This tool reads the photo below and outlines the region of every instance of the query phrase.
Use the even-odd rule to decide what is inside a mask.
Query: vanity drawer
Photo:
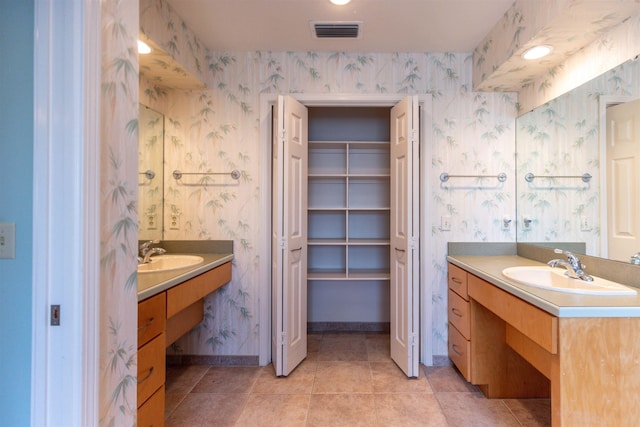
[[[159,390],[154,393],[146,402],[139,407],[137,414],[137,420],[136,425],[139,427],[160,427],[164,426],[165,404],[164,396],[166,392],[163,385]]]
[[[140,302],[138,305],[138,348],[145,344],[165,330],[166,316],[166,297],[164,292]]]
[[[467,381],[471,381],[470,374],[471,370],[470,368],[471,364],[470,353],[471,355],[470,346],[470,341],[466,340],[455,327],[450,325],[448,329],[448,350],[450,358]]]
[[[448,284],[449,288],[460,296],[464,299],[468,301],[468,273],[461,268],[453,264],[449,263],[448,266]]]
[[[448,292],[448,318],[449,324],[454,326],[466,339],[470,339],[470,325],[469,306],[469,302],[465,300],[450,289]]]
[[[162,333],[138,350],[137,393],[137,401],[139,407],[165,383],[165,334]]]
[[[169,318],[216,290],[231,280],[231,272],[232,274],[231,262],[228,262],[186,281],[179,285],[172,288],[167,291],[167,318]]]

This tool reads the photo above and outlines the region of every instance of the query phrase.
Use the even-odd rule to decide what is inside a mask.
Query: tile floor
[[[311,334],[308,343],[308,358],[287,378],[276,378],[272,366],[260,367],[173,366],[167,367],[166,396],[166,427],[229,426],[451,426],[549,426],[551,414],[549,399],[509,400],[486,399],[477,388],[465,382],[454,367],[422,367],[419,379],[408,379],[389,358],[389,334]]]

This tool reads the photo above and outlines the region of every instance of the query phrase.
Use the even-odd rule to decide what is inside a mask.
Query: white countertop
[[[502,274],[503,268],[519,266],[542,266],[546,264],[522,257],[513,255],[505,256],[456,256],[447,256],[448,261],[493,284],[511,294],[520,298],[545,311],[558,317],[640,317],[640,296],[582,295],[543,289],[521,284],[509,279]]]
[[[201,274],[232,260],[234,256],[232,253],[188,253],[188,255],[195,255],[203,257],[203,262],[194,266],[180,269],[161,272],[138,274],[138,302],[155,295],[181,283],[189,279]]]

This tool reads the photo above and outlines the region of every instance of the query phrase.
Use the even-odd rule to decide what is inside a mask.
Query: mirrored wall
[[[139,121],[138,161],[139,165],[139,195],[138,199],[139,225],[139,240],[162,240],[163,226],[163,194],[164,116],[160,113],[140,104]]]
[[[628,234],[630,238],[638,235],[640,224],[640,201],[636,201],[640,180],[638,162],[634,168],[628,160],[624,169],[612,159],[607,160],[607,142],[611,142],[616,133],[633,140],[638,151],[640,129],[634,131],[632,122],[627,121],[607,124],[607,109],[615,105],[626,103],[640,97],[640,60],[626,62],[560,97],[541,106],[517,119],[516,146],[517,164],[517,241],[550,244],[556,242],[585,242],[586,254],[628,262],[634,251],[640,251],[640,242],[629,245],[616,256],[614,235]]]

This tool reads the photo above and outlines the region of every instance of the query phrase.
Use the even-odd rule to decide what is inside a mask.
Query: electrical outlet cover
[[[16,243],[15,234],[15,223],[0,223],[0,259],[15,259],[15,247]]]

